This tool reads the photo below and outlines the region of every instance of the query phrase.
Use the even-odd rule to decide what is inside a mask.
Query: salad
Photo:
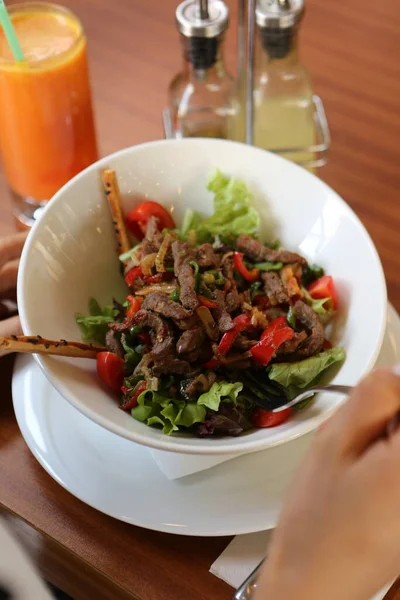
[[[179,229],[165,208],[152,201],[141,202],[122,222],[117,209],[113,212],[120,252],[120,260],[127,287],[126,299],[103,308],[92,298],[88,315],[75,315],[84,340],[104,345],[107,349],[97,355],[97,372],[103,383],[118,394],[121,408],[146,425],[159,427],[168,435],[178,432],[204,437],[225,435],[234,436],[252,428],[277,426],[290,418],[293,409],[272,412],[300,392],[317,384],[325,370],[346,358],[344,348],[332,346],[326,338],[325,329],[339,306],[334,280],[318,266],[308,264],[304,257],[281,248],[278,241],[266,242],[259,240],[260,219],[246,185],[217,171],[209,182],[208,189],[214,196],[214,212],[210,218],[188,209]],[[123,232],[124,225],[139,242],[127,250],[127,234]],[[107,196],[117,198],[119,191],[106,182],[105,188]]]

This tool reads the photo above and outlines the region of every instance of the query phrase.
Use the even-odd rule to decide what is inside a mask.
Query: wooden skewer
[[[65,340],[61,340],[57,341],[45,339],[40,336],[10,336],[8,337],[0,337],[0,356],[12,353],[23,353],[42,354],[82,358],[86,358],[95,359],[98,353],[106,350],[106,348],[89,344],[85,344],[78,342],[72,342]]]
[[[112,215],[115,234],[117,242],[117,250],[119,255],[127,252],[132,248],[125,225],[123,214],[121,197],[115,170],[110,169],[102,171],[102,179],[104,188]]]

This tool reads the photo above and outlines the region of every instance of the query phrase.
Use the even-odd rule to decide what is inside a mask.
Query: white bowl
[[[254,193],[255,203],[261,213],[265,233],[273,229],[286,248],[299,251],[311,261],[322,265],[337,283],[341,309],[335,342],[346,347],[347,359],[333,381],[344,384],[355,384],[373,367],[383,340],[387,303],[386,288],[381,263],[370,237],[354,213],[340,197],[319,179],[301,168],[277,156],[255,148],[222,140],[191,139],[152,142],[123,150],[101,160],[78,175],[57,193],[30,234],[22,256],[18,285],[18,298],[23,329],[27,335],[39,334],[48,338],[77,340],[81,337],[73,316],[77,312],[86,312],[89,297],[95,297],[101,304],[109,303],[113,296],[124,298],[127,290],[120,274],[109,210],[102,189],[99,172],[106,167],[116,169],[126,209],[130,210],[139,194],[168,206],[178,224],[187,206],[209,214],[212,209],[212,195],[205,190],[212,169],[218,168],[227,174],[244,180]],[[68,401],[90,419],[119,435],[149,447],[185,453],[204,454],[240,453],[263,449],[290,440],[316,428],[343,399],[322,395],[312,407],[277,428],[254,430],[238,438],[200,439],[186,435],[168,437],[157,429],[148,427],[117,408],[116,400],[100,386],[93,361],[36,356],[37,360],[50,381]]]

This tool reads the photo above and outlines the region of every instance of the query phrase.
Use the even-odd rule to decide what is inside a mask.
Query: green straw
[[[23,52],[18,39],[15,32],[12,22],[10,18],[6,7],[4,3],[4,0],[0,0],[0,23],[3,28],[6,37],[11,50],[16,61],[21,62],[25,60]]]

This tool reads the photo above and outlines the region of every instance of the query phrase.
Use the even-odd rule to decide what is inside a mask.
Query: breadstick
[[[43,354],[81,358],[95,358],[99,352],[106,351],[106,348],[97,346],[84,344],[79,342],[69,342],[65,340],[61,340],[57,341],[45,339],[40,336],[11,336],[7,337],[0,337],[0,356],[12,353],[22,353]]]
[[[120,193],[117,179],[115,171],[110,169],[102,172],[102,179],[105,192],[108,201],[112,216],[115,234],[117,242],[117,251],[119,255],[126,253],[130,250],[132,246],[130,243],[124,220]]]

